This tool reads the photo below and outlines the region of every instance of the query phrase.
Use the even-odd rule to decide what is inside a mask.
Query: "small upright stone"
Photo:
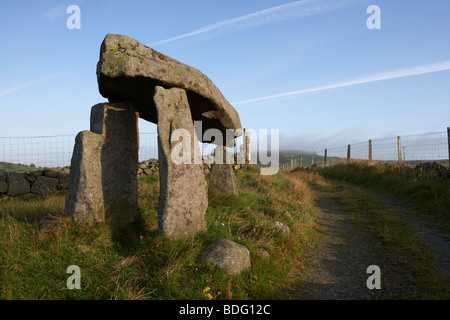
[[[225,147],[221,146],[217,146],[215,150],[215,161],[212,165],[209,184],[209,190],[223,195],[237,195],[238,191],[235,179],[234,171],[231,163],[231,159],[228,152]]]

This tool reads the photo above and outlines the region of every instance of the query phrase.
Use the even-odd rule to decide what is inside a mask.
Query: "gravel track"
[[[337,202],[332,199],[325,193],[316,191],[315,196],[316,203],[320,210],[318,226],[318,231],[321,236],[321,242],[312,250],[300,258],[306,265],[306,271],[293,299],[338,300],[402,299],[402,292],[412,292],[416,290],[414,279],[402,271],[371,235],[361,232],[357,226],[352,223],[350,217]],[[412,229],[416,231],[430,246],[437,256],[435,270],[445,278],[450,279],[450,233],[434,228],[424,217],[419,215],[398,200],[364,188],[346,184],[346,186],[369,195],[377,201],[382,203],[401,217],[410,223]],[[382,290],[369,290],[366,283],[369,276],[366,269],[371,265],[377,265],[381,268]]]

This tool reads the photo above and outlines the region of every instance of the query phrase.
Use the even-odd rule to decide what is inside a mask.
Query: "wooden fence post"
[[[351,145],[349,144],[347,148],[347,161],[350,161],[351,157]]]
[[[369,163],[372,162],[372,140],[369,140],[369,152],[368,157]]]
[[[448,144],[449,160],[449,168],[450,166],[450,127],[447,127],[447,132]]]
[[[245,163],[247,166],[250,162],[251,158],[251,153],[250,146],[251,148],[250,136],[250,132],[246,132],[246,129],[244,129],[244,141],[245,149],[244,147],[245,153],[244,151],[245,157]]]
[[[324,154],[324,166],[328,165],[327,164],[327,149],[325,149]]]
[[[314,151],[313,153],[311,165],[314,165],[315,163],[315,157],[316,153]]]
[[[401,140],[400,136],[397,136],[397,140],[398,152],[398,163],[401,163],[402,161],[402,155],[401,144]]]

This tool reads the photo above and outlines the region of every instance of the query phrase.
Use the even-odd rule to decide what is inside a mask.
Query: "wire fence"
[[[445,162],[449,160],[450,134],[450,128],[446,131],[433,133],[393,137],[368,141],[335,148],[325,149],[324,151],[315,153],[317,156],[311,160],[311,163],[325,163],[329,164],[341,161],[345,159],[353,159],[383,161],[400,161],[410,163],[416,163],[426,161],[434,161]],[[76,134],[67,135],[24,137],[0,137],[0,162],[4,162],[44,168],[60,167],[69,166],[71,161]],[[157,132],[144,132],[139,134],[139,162],[153,158],[158,159],[158,153]],[[243,135],[235,139],[235,148],[230,148],[229,152],[239,156],[243,154],[244,144]],[[213,154],[216,145],[199,143],[202,155]]]
[[[45,136],[23,137],[0,137],[0,162],[3,162],[41,168],[50,168],[70,166],[74,146],[75,142],[76,134],[70,134],[66,135]],[[157,140],[158,136],[156,132],[139,133],[139,161],[141,162],[145,160],[158,158],[158,144]],[[216,146],[212,144],[203,143],[199,143],[200,150],[202,155],[208,155],[213,154]],[[237,138],[236,141],[236,147],[229,150],[232,153],[240,150],[238,144],[243,142]]]
[[[450,130],[440,132],[401,136],[372,140],[340,147],[332,148],[316,153],[322,158],[322,162],[329,164],[341,161],[344,159],[353,159],[383,161],[394,161],[412,163],[416,163],[426,161],[432,161],[445,162],[449,160],[449,149],[450,145],[449,141],[450,135]]]
[[[70,134],[66,135],[45,136],[25,137],[0,137],[0,162],[4,162],[42,168],[49,168],[70,166],[71,159],[75,142],[76,134]],[[153,158],[158,158],[157,139],[157,133],[139,133],[139,160],[141,161]]]

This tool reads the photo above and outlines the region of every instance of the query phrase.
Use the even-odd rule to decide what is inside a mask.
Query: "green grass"
[[[28,171],[38,170],[36,169],[38,168],[27,166],[28,165],[17,164],[5,162],[0,162],[0,171],[3,170],[7,172],[13,172],[24,173]]]
[[[412,204],[415,209],[428,215],[435,224],[445,229],[450,231],[450,188],[449,183],[415,169],[409,166],[385,163],[377,163],[369,164],[365,161],[353,161],[349,163],[345,162],[321,168],[320,172],[324,177],[357,184],[379,191],[386,194],[393,195],[403,200]]]
[[[142,219],[132,238],[122,241],[114,237],[107,223],[101,223],[91,226],[81,225],[64,216],[64,193],[26,198],[10,198],[0,202],[0,299],[209,299],[203,291],[207,286],[213,299],[275,299],[282,298],[284,288],[291,286],[298,280],[293,270],[298,254],[312,245],[315,234],[315,210],[308,186],[303,182],[281,175],[261,176],[257,168],[247,167],[237,172],[238,196],[220,196],[210,193],[207,214],[207,230],[185,240],[171,240],[157,235],[157,212],[159,189],[158,175],[139,178],[139,202]],[[198,264],[198,259],[206,247],[216,238],[225,238],[246,246],[251,252],[251,268],[233,277],[215,266]],[[67,290],[66,282],[69,275],[65,271],[69,265],[78,265],[81,270],[81,290]],[[39,233],[37,225],[39,220],[48,214],[56,216],[56,226],[47,233]],[[271,223],[278,219],[290,226],[291,234],[284,235],[272,229]],[[258,253],[262,249],[270,253],[268,258],[264,258]]]

